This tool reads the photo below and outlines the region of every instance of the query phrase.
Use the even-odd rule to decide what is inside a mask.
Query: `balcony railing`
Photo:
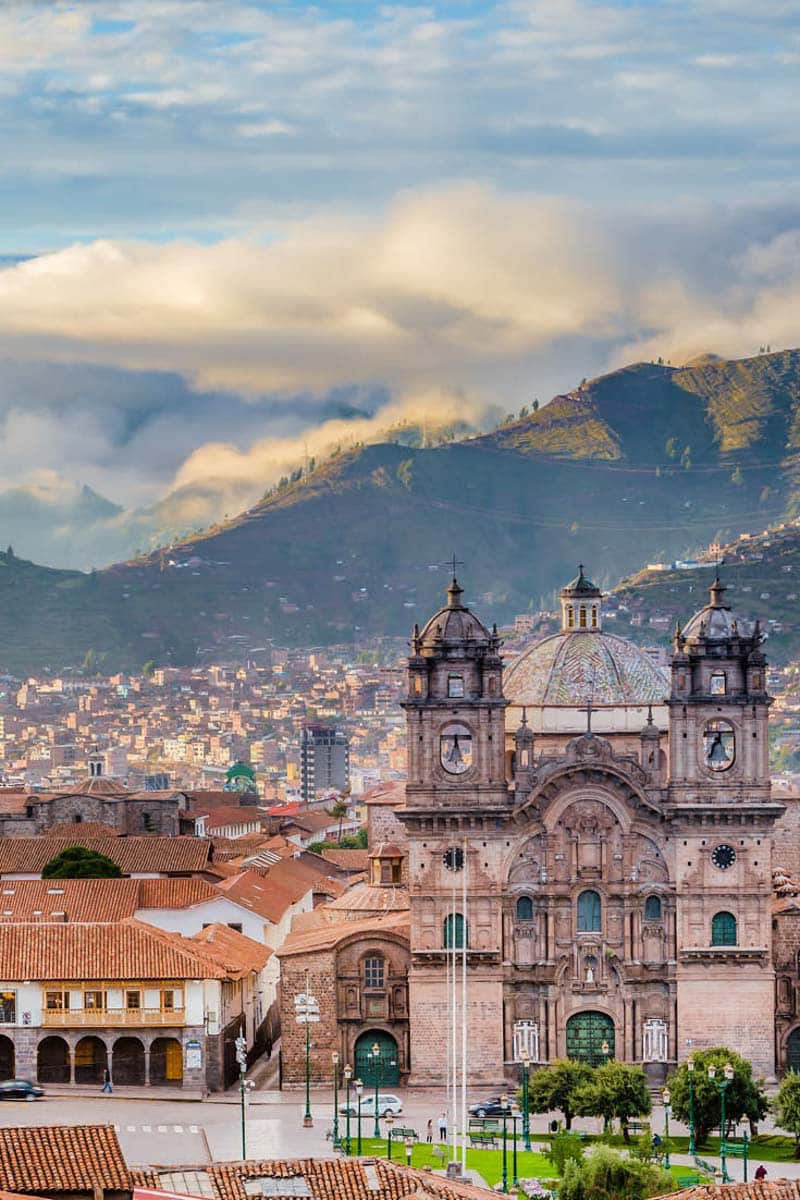
[[[186,1012],[182,1009],[167,1010],[146,1008],[105,1010],[95,1009],[44,1009],[42,1013],[42,1025],[65,1028],[90,1026],[97,1027],[125,1026],[130,1027],[184,1025]]]

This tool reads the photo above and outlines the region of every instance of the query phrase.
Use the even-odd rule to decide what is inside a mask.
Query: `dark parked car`
[[[44,1096],[44,1089],[28,1080],[11,1079],[0,1082],[0,1100],[21,1100],[34,1101]]]
[[[493,1096],[482,1102],[471,1105],[468,1110],[471,1115],[478,1118],[502,1116],[504,1110],[499,1096]],[[511,1116],[511,1103],[509,1099],[508,1107],[505,1109],[507,1116]]]

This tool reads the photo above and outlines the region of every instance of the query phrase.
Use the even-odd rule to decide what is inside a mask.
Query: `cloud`
[[[74,246],[0,271],[0,341],[16,354],[46,353],[50,358],[106,362],[130,368],[180,371],[201,386],[262,392],[323,391],[343,385],[380,383],[402,392],[421,386],[470,387],[476,365],[519,359],[561,337],[609,335],[614,329],[620,299],[603,230],[587,211],[562,201],[503,195],[486,188],[465,185],[403,196],[375,221],[322,216],[294,225],[272,243],[228,241],[208,246],[179,241],[164,245],[102,241]]]

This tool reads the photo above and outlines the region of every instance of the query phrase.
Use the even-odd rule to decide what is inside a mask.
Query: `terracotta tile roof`
[[[219,889],[205,880],[194,877],[184,878],[142,879],[133,881],[138,885],[138,909],[166,908],[171,909],[181,909],[219,898]]]
[[[176,1173],[201,1175],[209,1181],[218,1200],[253,1200],[245,1188],[247,1181],[262,1179],[294,1181],[304,1179],[313,1200],[410,1200],[413,1196],[425,1200],[485,1200],[493,1193],[474,1185],[453,1181],[428,1171],[415,1169],[380,1158],[316,1159],[249,1161],[192,1167],[136,1169],[131,1172],[136,1187],[159,1188],[165,1182],[173,1182]]]
[[[224,968],[227,974],[234,978],[241,978],[252,972],[257,972],[263,969],[273,952],[270,948],[225,925],[215,922],[194,934],[189,940],[197,945],[199,951]]]
[[[0,922],[23,922],[55,920],[65,922],[113,922],[132,917],[137,909],[140,884],[146,882],[133,879],[99,879],[45,880],[0,880]],[[154,882],[176,883],[193,882],[192,880],[167,880]]]
[[[331,909],[350,912],[359,912],[363,914],[408,911],[410,907],[409,893],[407,888],[399,885],[389,886],[373,886],[367,883],[362,883],[348,889],[342,896],[334,900],[327,906]]]
[[[369,852],[365,849],[346,848],[348,849],[326,849],[322,851],[322,857],[327,861],[348,871],[364,871],[368,868]]]
[[[38,837],[0,837],[0,875],[19,873],[39,873],[52,858],[68,846],[89,846],[117,863],[125,875],[140,872],[181,873],[193,873],[202,871],[208,862],[211,846],[207,839],[182,836],[178,837],[145,836],[135,837],[92,838],[77,832],[68,838]]]
[[[82,821],[80,825],[80,836],[87,838],[104,838],[121,836],[118,830],[107,824],[100,822]],[[68,822],[58,822],[48,827],[46,836],[50,837],[69,838],[74,836],[76,829],[76,823]]]
[[[279,922],[288,908],[309,892],[313,892],[318,876],[301,863],[292,859],[278,861],[272,866],[266,875],[252,870],[248,870],[218,884],[218,890],[230,899],[275,924]]]
[[[351,920],[347,913],[322,908],[307,914],[300,914],[293,919],[291,930],[277,954],[281,959],[298,954],[307,954],[315,951],[331,949],[347,938],[353,935],[385,934],[396,935],[405,940],[410,939],[410,921],[408,911],[372,915],[362,920]]]
[[[22,792],[10,792],[6,793],[0,793],[0,815],[19,815],[24,814],[28,801],[27,793]]]
[[[800,1200],[800,1178],[767,1180],[723,1185],[712,1184],[694,1186],[670,1193],[670,1200]]]
[[[384,805],[390,805],[394,807],[403,807],[405,803],[405,781],[393,781],[379,784],[356,798],[359,804]]]
[[[260,810],[254,807],[238,806],[228,805],[230,806],[221,806],[212,810],[206,816],[206,828],[211,829],[226,825],[249,824],[260,824],[262,817]]]
[[[106,1190],[129,1191],[133,1185],[113,1125],[45,1126],[0,1128],[0,1187],[13,1189],[18,1192],[53,1194],[64,1192],[92,1191],[95,1185]]]
[[[0,923],[0,960],[5,978],[11,981],[28,979],[62,981],[89,979],[123,980],[225,978],[227,971],[213,963],[207,954],[200,954],[192,941],[130,919],[116,924]]]

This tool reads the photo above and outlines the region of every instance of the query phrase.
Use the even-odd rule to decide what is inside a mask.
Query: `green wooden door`
[[[357,1040],[355,1047],[355,1077],[361,1079],[366,1089],[374,1088],[377,1079],[379,1089],[399,1085],[399,1059],[397,1043],[391,1035],[383,1031],[364,1032]],[[373,1051],[375,1044],[379,1047],[377,1057]]]
[[[607,1015],[592,1011],[577,1013],[568,1020],[566,1028],[566,1051],[568,1057],[588,1063],[593,1066],[599,1065],[608,1058],[613,1058],[615,1054],[615,1031],[613,1021]],[[607,1043],[608,1053],[604,1053],[603,1042]]]
[[[792,1031],[787,1041],[786,1065],[786,1069],[791,1071],[800,1072],[800,1028]]]

